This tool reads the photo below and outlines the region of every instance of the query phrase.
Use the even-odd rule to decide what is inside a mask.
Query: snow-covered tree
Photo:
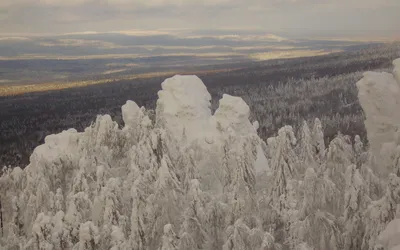
[[[225,171],[225,191],[227,198],[227,203],[230,207],[230,211],[228,214],[228,224],[233,224],[237,219],[241,218],[245,219],[249,218],[257,211],[255,195],[255,176],[254,165],[257,153],[256,148],[256,144],[254,144],[255,139],[251,138],[241,138],[237,140],[230,141],[234,144],[224,146],[227,150],[224,163]]]
[[[300,163],[302,167],[304,170],[310,167],[316,168],[317,166],[317,161],[315,160],[318,160],[314,151],[312,138],[310,130],[308,125],[306,121],[303,121],[303,124],[300,131],[299,144],[298,142],[299,152],[299,159],[301,163]]]
[[[176,250],[196,249],[201,250],[226,249],[265,250],[296,249],[371,249],[380,244],[384,247],[392,247],[387,233],[393,226],[397,206],[400,202],[400,131],[395,129],[386,135],[389,140],[379,144],[379,157],[375,157],[374,150],[365,152],[360,137],[356,136],[353,144],[348,136],[339,135],[325,148],[322,123],[316,118],[312,131],[305,122],[298,135],[298,144],[291,125],[281,128],[276,137],[269,138],[266,145],[257,134],[258,122],[250,122],[250,108],[241,98],[224,95],[216,112],[212,114],[210,107],[211,96],[199,78],[191,76],[176,76],[165,81],[159,94],[154,122],[150,118],[150,112],[129,101],[122,107],[123,129],[107,115],[97,117],[96,121],[82,132],[71,129],[45,138],[45,143],[35,149],[26,168],[4,168],[0,177],[0,196],[3,227],[0,243],[0,249],[53,250],[110,250]],[[367,129],[390,128],[381,124],[397,126],[394,119],[379,116],[382,121],[367,121]],[[380,165],[389,171],[389,175],[377,171]],[[371,82],[364,80],[364,87],[371,89]],[[360,93],[368,96],[372,93],[364,90]],[[379,140],[371,139],[375,147]],[[364,96],[361,103],[369,102]],[[367,103],[365,107],[376,107]]]
[[[90,221],[81,224],[79,232],[79,241],[76,246],[77,246],[76,249],[81,250],[93,250],[98,249],[98,246],[100,239],[99,229]]]
[[[183,215],[183,222],[181,226],[180,232],[179,249],[192,249],[194,250],[199,249],[203,249],[204,244],[208,241],[208,237],[205,226],[205,211],[206,199],[205,195],[200,188],[200,182],[196,179],[191,180],[191,181],[187,199],[188,203],[186,210]]]
[[[39,250],[50,250],[54,248],[54,247],[51,240],[51,234],[52,230],[51,217],[49,216],[44,215],[44,213],[40,213],[37,217],[32,228],[33,235],[35,248]]]
[[[298,169],[296,169],[298,166],[298,161],[297,156],[294,151],[292,147],[296,144],[297,141],[294,135],[292,127],[286,126],[279,130],[277,139],[277,146],[275,154],[272,159],[271,167],[272,173],[271,180],[269,197],[271,205],[280,212],[283,208],[284,209],[281,196],[286,197],[287,195],[287,184],[289,180],[297,175]]]
[[[383,231],[379,234],[375,247],[377,249],[397,249],[400,245],[400,237],[399,239],[400,233],[400,218],[399,220],[400,212],[400,206],[398,205],[397,207],[396,218],[389,223]]]
[[[314,125],[312,131],[311,137],[314,155],[315,155],[318,163],[322,164],[325,159],[326,155],[326,149],[324,140],[324,136],[323,129],[321,121],[317,118],[314,121]]]
[[[356,135],[354,139],[354,152],[356,156],[357,161],[358,163],[359,159],[364,152],[364,146],[359,135]]]
[[[146,199],[145,194],[142,188],[143,183],[141,177],[142,176],[138,176],[133,185],[131,190],[132,204],[130,231],[130,242],[133,249],[142,250],[146,249],[147,243],[146,230],[145,219]]]
[[[277,250],[281,247],[275,243],[275,239],[271,234],[263,232],[260,226],[251,229],[245,224],[243,220],[239,219],[232,225],[227,228],[227,239],[222,249],[225,250]]]
[[[79,236],[80,224],[84,221],[90,219],[91,212],[93,207],[92,202],[89,198],[87,193],[80,192],[69,197],[69,199],[65,216],[65,221],[67,225],[71,228],[71,235],[73,243],[75,243],[79,240]]]
[[[176,228],[180,223],[181,206],[182,192],[180,183],[176,175],[170,168],[171,163],[167,155],[161,159],[161,165],[158,171],[158,177],[154,184],[154,193],[149,196],[146,203],[147,205],[146,210],[150,225],[149,224],[150,231],[148,231],[148,235],[150,243],[150,247],[157,245],[162,235],[162,225],[173,224]]]
[[[396,211],[396,207],[400,202],[400,178],[394,174],[390,174],[385,195],[381,199],[377,201],[373,201],[368,207],[364,214],[365,232],[362,243],[362,249],[374,249],[378,235],[383,231],[389,222],[395,218]]]
[[[329,148],[327,156],[327,168],[330,177],[342,192],[346,184],[345,183],[345,174],[346,168],[354,162],[353,159],[354,154],[353,153],[353,148],[349,137],[340,134],[333,139],[329,145]]]
[[[70,233],[69,228],[65,222],[65,216],[64,212],[60,211],[58,211],[52,218],[53,229],[52,232],[52,241],[55,249],[66,250],[71,249],[72,247],[72,242]]]
[[[344,203],[345,208],[344,209],[344,250],[361,249],[363,235],[364,231],[364,227],[362,219],[363,214],[369,201],[369,197],[367,195],[364,181],[361,175],[355,165],[352,165],[347,168],[345,175],[346,177],[346,185]]]
[[[306,171],[303,183],[304,195],[303,201],[297,218],[292,218],[289,225],[289,230],[288,245],[294,248],[299,245],[304,243],[316,249],[341,249],[341,238],[340,223],[338,219],[333,213],[338,210],[336,202],[340,194],[335,185],[326,175],[318,176],[313,168],[308,168]]]
[[[162,243],[159,249],[162,250],[177,250],[178,248],[178,238],[174,231],[172,225],[170,224],[168,224],[164,226],[164,230],[163,231],[164,233],[162,237]]]
[[[206,210],[206,214],[205,223],[207,231],[208,237],[207,241],[205,245],[205,249],[220,249],[224,243],[224,237],[225,235],[226,223],[227,205],[219,200],[218,197],[212,197],[210,202],[207,205]]]

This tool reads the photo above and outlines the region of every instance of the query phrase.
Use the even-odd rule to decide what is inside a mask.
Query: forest
[[[264,141],[269,137],[276,134],[279,128],[285,125],[291,125],[297,132],[304,119],[310,122],[317,117],[323,122],[326,145],[339,131],[352,136],[359,134],[363,142],[367,144],[363,113],[358,101],[356,83],[361,77],[363,72],[368,70],[383,71],[390,71],[392,67],[391,63],[395,58],[400,57],[400,43],[392,43],[367,47],[362,49],[322,56],[306,58],[273,60],[260,62],[229,64],[224,67],[241,68],[234,71],[199,74],[212,97],[212,111],[216,110],[218,101],[224,93],[242,97],[251,108],[251,119],[258,120],[260,125],[259,134]],[[123,127],[120,107],[128,100],[133,100],[140,106],[144,106],[148,109],[154,109],[161,83],[165,76],[131,80],[114,80],[109,83],[71,89],[0,97],[0,166],[8,165],[25,167],[29,162],[29,158],[35,147],[43,143],[46,135],[57,133],[73,127],[81,131],[95,120],[97,114],[109,114]]]
[[[298,250],[337,249],[394,250],[399,248],[400,200],[400,115],[392,110],[400,109],[400,58],[392,62],[394,66],[389,72],[366,72],[356,84],[358,102],[364,114],[368,145],[363,144],[360,135],[350,136],[339,133],[326,145],[323,122],[317,118],[308,123],[304,118],[298,130],[287,124],[264,141],[258,134],[261,124],[252,118],[249,105],[240,97],[223,93],[214,112],[211,102],[212,96],[203,82],[198,76],[175,76],[162,81],[154,109],[147,109],[129,100],[121,107],[122,125],[113,120],[110,115],[98,115],[95,121],[81,132],[71,129],[47,136],[43,144],[35,148],[26,167],[4,167],[0,179],[0,189],[2,209],[0,247],[6,249],[47,250],[55,249],[66,250],[126,250],[130,249],[171,250],[201,249],[246,250]]]

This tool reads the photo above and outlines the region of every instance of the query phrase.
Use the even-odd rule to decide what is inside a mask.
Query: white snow
[[[224,131],[227,131],[230,127],[237,134],[239,135],[256,134],[255,126],[252,125],[249,120],[250,110],[248,106],[242,98],[228,95],[224,94],[222,98],[219,102],[219,107],[216,111],[214,115],[216,121],[218,126]]]
[[[200,136],[203,136],[205,131],[210,128],[209,121],[211,114],[210,103],[211,97],[202,81],[196,76],[183,76],[178,75],[167,79],[162,84],[162,90],[158,92],[159,98],[157,102],[157,118],[171,134],[173,138],[180,139],[185,133],[188,141],[196,139]]]
[[[399,249],[400,247],[400,219],[398,218],[393,220],[388,224],[386,228],[378,237],[377,244],[381,245],[385,248],[383,249],[392,250]]]
[[[59,134],[55,134],[51,135],[45,137],[45,143],[35,148],[35,149],[30,158],[30,162],[34,164],[39,161],[53,162],[59,159],[61,155],[68,153],[73,153],[77,148],[78,134],[75,129],[70,129],[65,131],[64,131]]]
[[[358,96],[366,117],[365,123],[371,150],[375,157],[380,158],[381,150],[384,144],[387,143],[393,142],[395,136],[395,132],[400,129],[400,107],[400,83],[394,79],[399,77],[400,59],[394,61],[395,66],[394,75],[389,73],[384,73],[368,72],[364,73],[364,77],[357,84],[357,86],[359,91]],[[381,161],[383,159],[377,159]],[[386,171],[384,168],[382,171]]]
[[[399,84],[400,86],[400,58],[393,61],[394,68],[394,72],[393,70],[395,78]]]
[[[211,96],[208,92],[203,82],[196,76],[183,76],[178,75],[167,79],[162,84],[162,90],[158,92],[159,98],[157,102],[157,117],[159,125],[163,124],[172,137],[179,141],[184,135],[188,144],[196,140],[201,143],[205,142],[211,144],[215,143],[222,134],[226,133],[229,129],[240,135],[256,134],[257,122],[253,126],[249,120],[250,110],[248,106],[240,97],[236,97],[224,94],[214,115],[211,114],[210,102]]]
[[[72,129],[46,137],[45,143],[35,149],[26,168],[4,169],[0,181],[0,191],[3,208],[4,235],[0,237],[0,248],[11,249],[113,249],[224,249],[281,249],[287,246],[291,249],[372,249],[377,243],[389,250],[400,249],[400,219],[393,220],[395,204],[400,204],[400,179],[396,174],[400,167],[400,133],[395,131],[399,128],[400,86],[392,74],[368,72],[358,84],[360,100],[367,117],[367,128],[372,148],[384,152],[388,161],[385,166],[390,173],[388,178],[378,178],[367,163],[359,162],[360,155],[365,154],[360,137],[355,137],[355,145],[348,136],[339,135],[325,148],[322,123],[316,118],[312,132],[305,122],[301,131],[296,135],[291,126],[285,126],[278,131],[278,136],[267,139],[268,145],[257,136],[258,121],[250,122],[250,107],[239,97],[224,94],[214,115],[210,108],[211,97],[202,81],[197,76],[175,76],[164,81],[157,102],[155,122],[151,121],[146,109],[129,100],[121,109],[125,126],[121,130],[109,115],[98,116],[95,122],[82,133]],[[394,73],[398,79],[400,61],[396,60]]]
[[[256,121],[252,124],[249,119],[250,113],[249,106],[244,102],[242,98],[224,94],[214,115],[211,114],[211,109],[210,104],[211,96],[203,82],[196,76],[183,76],[177,75],[162,82],[162,89],[158,94],[159,98],[157,102],[157,118],[159,126],[163,125],[174,139],[184,144],[190,145],[196,143],[200,145],[198,154],[203,155],[210,155],[210,152],[219,153],[224,142],[226,135],[232,132],[237,136],[256,136],[261,141],[257,134],[258,122]],[[266,169],[268,164],[265,156],[259,144],[257,147],[257,159],[256,170]],[[205,161],[204,165],[210,164]],[[206,157],[203,158],[210,160]]]
[[[136,126],[137,118],[139,114],[140,110],[139,106],[138,106],[135,102],[128,100],[125,105],[123,105],[121,109],[122,111],[122,117],[124,121],[125,125],[125,126],[129,126],[135,128]]]
[[[265,155],[260,145],[257,148],[257,157],[255,162],[254,167],[256,174],[265,172],[265,173],[269,174],[270,170],[269,163],[268,165],[268,160]]]

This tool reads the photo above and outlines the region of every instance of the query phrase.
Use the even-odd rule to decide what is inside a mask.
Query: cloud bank
[[[200,29],[223,28],[260,29],[272,31],[283,30],[294,33],[298,32],[309,33],[314,31],[331,33],[354,32],[398,34],[400,18],[400,2],[396,0],[255,0],[244,1],[240,0],[67,0],[1,0],[0,5],[0,33],[59,33],[82,32],[92,30],[102,32],[109,31],[139,29],[147,30],[162,29]]]

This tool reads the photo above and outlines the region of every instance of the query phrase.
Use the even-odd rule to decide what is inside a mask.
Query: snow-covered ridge
[[[202,81],[197,76],[175,76],[163,82],[157,103],[155,121],[149,119],[149,111],[128,100],[121,110],[125,125],[121,130],[109,115],[99,116],[93,124],[80,133],[73,129],[46,137],[45,143],[35,149],[26,168],[5,169],[0,179],[0,199],[2,207],[3,233],[0,238],[0,249],[59,250],[82,250],[86,249],[113,250],[177,250],[198,249],[207,250],[222,249],[227,250],[332,249],[373,249],[378,244],[393,247],[397,234],[387,234],[396,221],[390,224],[388,230],[383,230],[395,217],[396,204],[400,204],[400,134],[395,132],[400,123],[389,109],[397,104],[399,61],[396,60],[394,73],[367,73],[357,85],[360,90],[360,100],[366,114],[368,134],[371,144],[384,160],[387,174],[379,178],[374,171],[381,162],[365,152],[360,137],[351,138],[339,134],[326,149],[323,137],[323,125],[317,118],[311,128],[306,121],[297,135],[290,126],[281,127],[276,136],[268,139],[268,145],[257,136],[258,123],[249,121],[250,109],[241,98],[224,94],[214,115],[210,108],[211,97]],[[390,152],[389,158],[382,157],[381,152]]]

